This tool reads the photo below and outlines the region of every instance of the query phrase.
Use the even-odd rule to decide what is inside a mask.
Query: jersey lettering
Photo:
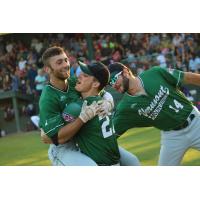
[[[161,85],[159,90],[157,94],[154,97],[150,103],[146,108],[142,108],[138,110],[138,114],[141,115],[142,115],[149,118],[153,120],[155,120],[158,115],[161,111],[163,106],[166,101],[169,94],[169,88],[165,87]]]

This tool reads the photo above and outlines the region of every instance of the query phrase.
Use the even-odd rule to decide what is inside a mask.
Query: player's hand
[[[132,77],[133,77],[133,75],[131,71],[131,70],[126,67],[126,69],[124,66],[123,71],[123,76],[124,76],[129,79]]]
[[[90,120],[97,115],[98,111],[99,111],[99,107],[96,101],[95,101],[90,105],[88,107],[87,102],[88,101],[84,101],[82,107],[81,112],[79,116],[80,119],[85,123],[89,120]]]
[[[99,109],[98,114],[100,117],[104,117],[110,114],[112,111],[114,107],[113,101],[107,100],[101,100],[96,103],[99,105]]]
[[[46,144],[52,144],[52,140],[46,135],[43,129],[41,129],[41,141]]]
[[[130,93],[131,95],[132,91],[134,91],[135,87],[135,79],[134,81],[135,78],[130,70],[131,69],[125,68],[123,70],[123,76],[127,78],[128,80],[128,93]]]

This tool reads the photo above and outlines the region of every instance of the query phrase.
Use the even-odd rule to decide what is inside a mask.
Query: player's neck
[[[90,90],[86,92],[82,92],[81,95],[83,99],[84,99],[90,96],[98,96],[99,92],[95,90]]]
[[[68,85],[67,78],[66,80],[62,80],[58,79],[55,77],[51,77],[50,79],[50,83],[55,87],[63,91],[66,91]]]
[[[137,77],[133,77],[135,78],[129,81],[129,86],[128,93],[131,95],[137,95],[146,94],[146,93],[143,87],[139,78]]]

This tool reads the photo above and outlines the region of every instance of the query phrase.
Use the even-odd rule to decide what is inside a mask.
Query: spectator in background
[[[195,66],[197,73],[200,73],[200,58],[198,54],[197,54],[194,61],[195,62]]]
[[[40,96],[43,88],[44,88],[45,84],[47,81],[47,79],[45,75],[43,70],[42,69],[38,69],[38,74],[35,78],[36,88],[36,93],[39,97]]]
[[[18,75],[17,72],[18,71],[14,71],[13,73],[12,71],[11,77],[12,81],[11,85],[12,87],[12,91],[19,91],[20,84],[20,80]]]
[[[31,42],[31,48],[35,50],[38,54],[42,52],[41,51],[43,47],[43,43],[36,38],[33,38]]]
[[[131,49],[126,49],[126,54],[127,60],[126,58],[127,62],[128,63],[123,63],[127,65],[128,65],[131,70],[131,71],[135,72],[136,68],[136,62],[137,60],[135,56],[130,50]]]
[[[128,44],[130,39],[130,34],[128,33],[124,33],[122,34],[121,35],[121,42],[124,47],[128,47],[130,45]]]
[[[183,40],[183,39],[179,33],[176,33],[173,38],[172,42],[175,47],[178,47]]]
[[[160,43],[160,38],[158,34],[152,33],[150,35],[150,39],[149,43],[150,47],[154,47],[159,45]]]
[[[11,81],[12,83],[11,79],[10,74],[9,72],[5,72],[4,76],[3,77],[3,89],[4,91],[8,91],[11,90]]]
[[[34,64],[30,64],[32,65],[28,65],[27,68],[27,81],[30,88],[30,92],[32,95],[35,91],[35,79],[37,75],[37,66]]]
[[[21,77],[21,81],[20,86],[22,94],[27,94],[27,88],[28,90],[27,85],[27,83],[25,77],[23,77],[22,79]]]
[[[36,114],[34,105],[31,103],[29,103],[26,108],[26,113],[28,116],[32,116]]]
[[[70,69],[70,76],[74,76],[78,77],[81,72],[81,70],[79,65],[76,60],[71,66]]]
[[[37,62],[37,58],[36,53],[35,53],[32,51],[30,51],[27,56],[27,64],[31,65],[36,63]]]
[[[189,56],[189,70],[192,72],[196,72],[197,71],[195,61],[195,57],[194,53],[190,53]]]
[[[10,53],[12,51],[13,47],[13,43],[8,41],[6,45],[6,49],[7,53]]]
[[[160,67],[165,68],[167,67],[166,60],[165,56],[161,50],[160,49],[159,54],[156,58],[157,61]]]
[[[197,45],[194,41],[194,39],[192,35],[188,37],[186,41],[186,45],[188,49],[189,52],[195,52],[196,45]]]
[[[26,65],[27,61],[28,60],[26,60],[22,57],[21,56],[19,63],[18,61],[18,65],[20,70],[21,71],[25,70]]]
[[[12,121],[10,120],[14,119],[14,109],[9,105],[5,107],[4,110],[4,120],[8,121]]]

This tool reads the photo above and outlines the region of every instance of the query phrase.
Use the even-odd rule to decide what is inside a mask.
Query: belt
[[[174,130],[180,130],[186,128],[192,121],[195,117],[195,114],[190,114],[186,121],[181,125],[173,129]]]
[[[120,163],[115,163],[117,164],[108,165],[102,164],[98,164],[98,166],[120,166]]]
[[[118,164],[110,165],[113,166],[120,166],[120,163],[116,163]]]

